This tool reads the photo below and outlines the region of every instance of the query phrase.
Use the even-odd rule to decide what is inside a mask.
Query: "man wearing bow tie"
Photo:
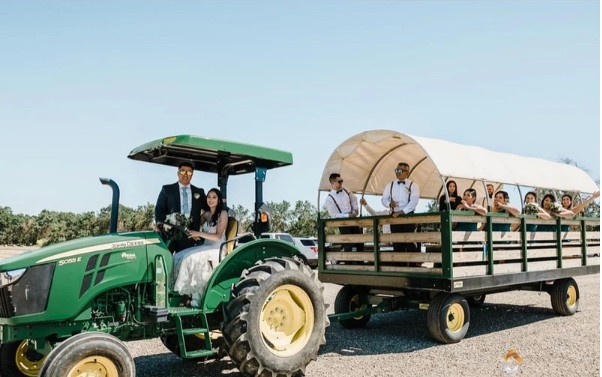
[[[187,162],[183,162],[179,164],[177,174],[178,178],[178,182],[163,186],[157,200],[155,208],[155,221],[159,230],[163,231],[163,223],[169,213],[181,213],[189,216],[191,222],[189,228],[191,230],[200,230],[201,209],[208,210],[205,193],[202,188],[198,188],[190,183],[193,175],[193,167],[191,163]],[[188,238],[189,239],[174,240],[169,244],[170,251],[176,252],[195,245],[195,240]]]
[[[329,181],[332,188],[326,199],[325,206],[331,218],[348,218],[357,217],[359,210],[357,197],[354,194],[343,187],[343,180],[339,173],[334,173],[329,176]],[[339,227],[340,234],[362,234],[363,232],[359,226],[348,226],[344,227]],[[363,251],[364,247],[363,243],[361,244],[353,244],[351,247],[355,246],[358,251]]]
[[[410,168],[409,164],[404,162],[400,162],[394,171],[396,175],[397,179],[391,182],[385,186],[381,201],[383,205],[389,209],[393,217],[405,214],[411,214],[415,211],[420,195],[420,191],[417,184],[408,179]],[[420,251],[420,245],[415,243],[393,243],[394,251],[411,252]],[[416,224],[391,224],[391,233],[410,232],[415,232]]]

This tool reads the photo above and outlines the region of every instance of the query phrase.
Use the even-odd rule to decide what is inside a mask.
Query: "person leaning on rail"
[[[543,196],[541,203],[541,207],[552,217],[566,218],[570,218],[574,217],[574,213],[570,210],[565,209],[560,204],[556,202],[556,198],[553,194],[549,193]],[[543,224],[538,226],[537,230],[544,232],[553,232],[557,229],[556,225],[547,224]]]
[[[519,215],[520,211],[516,208],[508,204],[509,200],[509,194],[505,191],[501,190],[496,192],[494,196],[494,200],[493,205],[491,211],[493,213],[506,213],[515,216]],[[505,232],[511,230],[511,224],[494,223],[492,226],[492,231],[498,231]]]
[[[478,214],[485,216],[487,213],[487,209],[480,205],[475,203],[477,199],[477,193],[475,189],[470,188],[464,191],[463,198],[460,205],[456,209],[460,211],[472,211]],[[478,223],[474,222],[459,222],[455,228],[456,231],[478,231]]]
[[[564,194],[561,199],[561,203],[563,208],[571,211],[576,216],[583,212],[587,208],[589,204],[596,200],[600,195],[600,191],[596,191],[588,198],[578,205],[573,206],[573,201],[571,195],[567,194]],[[565,232],[568,231],[570,227],[567,225],[561,225],[561,231]]]
[[[537,202],[537,195],[534,191],[530,191],[525,194],[524,201],[524,206],[521,212],[523,214],[528,214],[535,215],[541,219],[550,219],[551,217]],[[538,224],[526,224],[526,232],[533,232],[537,231]],[[527,206],[533,207],[536,212],[530,213],[526,211]],[[514,232],[520,229],[520,224],[518,224],[513,228]]]

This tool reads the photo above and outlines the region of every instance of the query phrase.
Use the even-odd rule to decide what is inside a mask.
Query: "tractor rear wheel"
[[[0,347],[0,368],[2,370],[1,375],[4,377],[33,377],[37,376],[41,369],[46,356],[34,350],[29,344],[28,340],[14,342],[2,344]]]
[[[111,335],[103,333],[80,333],[59,344],[48,356],[40,373],[40,377],[82,377],[87,376],[126,377],[136,377],[134,361],[127,347],[119,340]]]
[[[430,333],[433,339],[445,344],[456,343],[462,340],[468,331],[470,320],[470,308],[465,298],[461,295],[442,292],[436,295],[431,302],[427,313],[428,327]]]
[[[317,277],[317,273],[298,261],[290,258],[271,258],[244,271],[239,282],[232,288],[232,298],[225,308],[225,318],[222,331],[229,356],[245,376],[293,376],[304,375],[305,368],[312,360],[316,360],[319,347],[325,343],[325,329],[328,325],[323,296],[323,287]]]
[[[368,295],[358,290],[351,286],[343,286],[336,296],[334,306],[335,314],[338,314],[364,310],[370,307]],[[339,320],[339,323],[346,328],[362,328],[368,323],[371,317],[371,314],[367,314],[349,319]]]

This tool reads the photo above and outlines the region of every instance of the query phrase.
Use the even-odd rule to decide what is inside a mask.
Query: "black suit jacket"
[[[164,222],[168,214],[181,212],[180,193],[179,185],[177,181],[176,183],[163,186],[157,200],[155,208],[155,222],[159,224]],[[200,228],[201,210],[209,210],[206,201],[206,196],[204,190],[193,185],[190,186],[192,192],[191,223],[188,229],[199,230]],[[195,241],[191,239],[185,240],[176,240],[170,244],[170,249],[177,252],[185,248],[193,246]]]

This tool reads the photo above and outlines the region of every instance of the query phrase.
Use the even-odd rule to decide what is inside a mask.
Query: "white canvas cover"
[[[592,193],[598,189],[597,185],[587,173],[574,166],[542,159],[492,151],[476,146],[463,145],[442,140],[413,136],[389,130],[374,130],[361,133],[347,139],[336,148],[326,163],[320,182],[319,191],[327,191],[332,189],[327,177],[332,173],[340,173],[345,182],[344,186],[350,191],[372,195],[382,195],[385,185],[395,178],[394,170],[399,162],[409,163],[411,170],[409,178],[419,185],[422,198],[436,199],[443,194],[443,182],[448,178],[456,180],[460,193],[471,187],[477,189],[479,197],[483,197],[486,183],[493,183],[496,190],[506,184],[585,193]]]

